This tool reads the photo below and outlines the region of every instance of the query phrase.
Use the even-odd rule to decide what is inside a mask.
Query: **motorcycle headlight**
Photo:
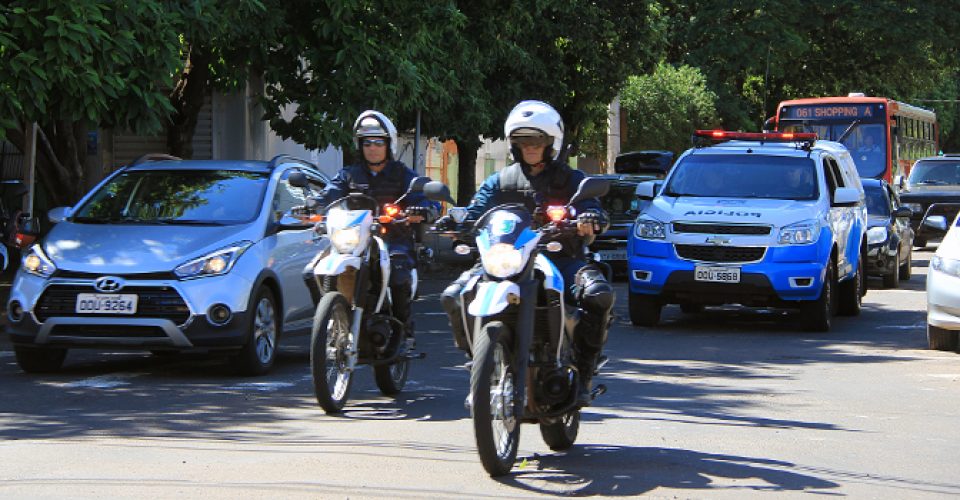
[[[647,239],[665,239],[666,233],[665,224],[657,220],[646,218],[638,218],[635,222],[634,233],[638,238]]]
[[[41,277],[46,278],[52,275],[57,269],[52,260],[47,257],[39,245],[34,245],[24,257],[22,261],[22,265],[23,269],[31,274]]]
[[[523,264],[521,251],[510,244],[503,243],[499,243],[492,246],[488,251],[481,253],[481,259],[485,272],[495,277],[504,278],[514,275],[520,272]]]
[[[960,277],[960,260],[945,258],[935,255],[931,258],[930,266],[933,270],[956,277]]]
[[[887,240],[888,232],[886,227],[874,227],[867,230],[867,240],[868,244],[882,243]]]
[[[360,230],[359,226],[354,226],[335,230],[330,237],[332,244],[337,251],[342,254],[350,254],[356,249],[360,242]]]
[[[245,250],[250,247],[253,243],[249,241],[242,241],[229,246],[183,264],[174,269],[174,273],[181,279],[197,278],[222,275],[228,273]]]
[[[783,227],[780,231],[778,240],[780,244],[789,245],[793,245],[810,244],[816,242],[819,237],[820,231],[820,223],[816,220],[807,220]]]

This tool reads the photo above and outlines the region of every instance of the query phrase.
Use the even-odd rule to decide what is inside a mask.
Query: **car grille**
[[[677,254],[680,258],[685,259],[706,262],[728,263],[735,262],[752,262],[762,260],[766,249],[765,247],[746,247],[703,245],[676,244],[675,249]]]
[[[149,326],[109,325],[57,325],[52,328],[50,335],[52,337],[73,337],[96,338],[167,338],[166,334],[161,327]]]
[[[38,302],[35,312],[38,320],[42,322],[51,317],[107,317],[120,318],[127,317],[168,319],[179,325],[185,323],[190,315],[189,309],[184,301],[177,291],[171,287],[158,287],[128,286],[123,288],[121,293],[138,294],[137,310],[135,314],[89,314],[79,315],[75,312],[77,293],[99,293],[92,286],[78,285],[52,285],[44,291]]]
[[[94,280],[105,276],[118,277],[129,281],[136,280],[173,280],[178,278],[174,273],[170,272],[139,273],[121,274],[93,273],[63,270],[58,269],[54,273],[52,277],[59,278],[86,279]]]
[[[724,224],[705,224],[683,223],[676,222],[672,224],[674,233],[724,234],[749,235],[769,235],[771,230],[770,226],[748,225]]]

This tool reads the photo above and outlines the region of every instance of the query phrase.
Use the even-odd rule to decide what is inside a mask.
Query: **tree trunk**
[[[477,153],[481,144],[479,137],[472,139],[455,139],[458,150],[458,162],[459,166],[458,179],[458,184],[456,196],[457,206],[467,206],[475,193],[476,179],[476,165]]]
[[[86,159],[86,125],[81,122],[71,122],[59,120],[51,123],[42,125],[38,128],[37,141],[36,173],[35,178],[43,187],[47,195],[50,206],[73,206],[85,193],[84,163]],[[25,155],[27,125],[22,128],[8,132],[8,139]]]
[[[198,120],[199,113],[204,104],[205,97],[210,86],[210,68],[211,56],[205,48],[193,44],[191,48],[180,79],[170,95],[170,100],[175,110],[167,129],[167,147],[170,154],[182,158],[193,158],[193,139]]]

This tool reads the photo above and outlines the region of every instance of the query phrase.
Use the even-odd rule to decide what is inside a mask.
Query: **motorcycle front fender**
[[[355,269],[359,269],[362,262],[362,258],[357,256],[332,253],[325,257],[318,262],[314,269],[314,276],[335,276],[343,273],[347,267],[351,267]]]
[[[509,296],[512,295],[519,297],[519,286],[515,283],[508,281],[501,281],[499,282],[484,282],[478,283],[475,297],[468,307],[468,311],[471,316],[478,317],[488,317],[502,312],[509,304]]]

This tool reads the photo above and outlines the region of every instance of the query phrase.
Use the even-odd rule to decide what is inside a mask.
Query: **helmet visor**
[[[542,135],[537,136],[513,136],[510,138],[511,144],[522,147],[529,147],[540,146],[545,147],[553,143],[553,139],[548,136]]]

